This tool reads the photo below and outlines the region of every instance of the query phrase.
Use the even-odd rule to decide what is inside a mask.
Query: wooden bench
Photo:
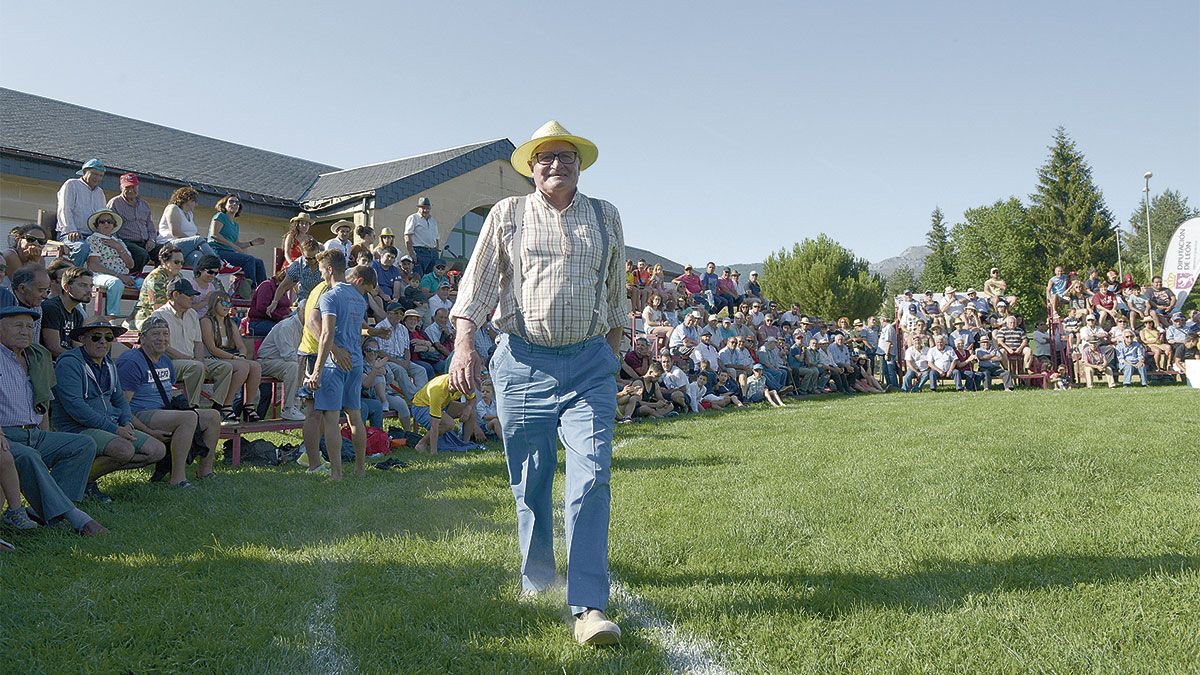
[[[292,431],[303,427],[304,422],[300,421],[276,420],[265,420],[261,422],[241,423],[236,425],[222,426],[219,438],[231,441],[230,446],[231,462],[233,466],[240,466],[242,440],[244,435],[256,433],[279,432]],[[398,413],[394,411],[388,411],[383,414],[384,420],[398,418]]]

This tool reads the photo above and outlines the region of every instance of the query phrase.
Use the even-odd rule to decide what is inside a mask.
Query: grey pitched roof
[[[78,165],[93,157],[99,158],[112,169],[137,172],[194,185],[212,192],[235,191],[245,196],[259,196],[261,201],[298,202],[319,174],[335,171],[336,167],[199,135],[0,87],[0,150],[61,160]]]
[[[497,139],[371,165],[321,174],[302,199],[309,202],[368,192],[376,192],[376,208],[383,208],[446,180],[493,161],[510,157],[516,147],[507,139]]]

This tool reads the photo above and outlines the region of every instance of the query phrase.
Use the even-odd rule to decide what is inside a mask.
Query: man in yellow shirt
[[[306,382],[314,367],[321,333],[321,318],[318,305],[320,297],[329,288],[324,280],[313,286],[304,304],[303,330],[300,344],[297,350],[303,370],[301,381]],[[308,473],[320,473],[324,469],[319,447],[323,432],[322,416],[315,413],[314,402],[315,393],[305,384],[298,391],[297,397],[304,401],[303,405],[305,418],[302,430],[302,438],[308,461]],[[328,452],[340,452],[340,447],[330,448]]]
[[[477,424],[474,412],[476,403],[475,391],[464,394],[453,388],[447,375],[439,375],[432,379],[413,396],[412,419],[430,430],[428,434],[414,446],[414,450],[436,455],[438,450],[438,438],[441,434],[454,429],[456,421],[462,421],[463,427],[462,438],[471,438]],[[461,400],[465,396],[465,403]]]

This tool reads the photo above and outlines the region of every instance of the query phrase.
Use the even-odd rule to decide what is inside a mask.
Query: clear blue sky
[[[519,143],[550,117],[598,143],[602,155],[580,184],[585,192],[612,200],[622,211],[628,242],[683,262],[753,262],[792,242],[824,232],[874,261],[921,242],[936,204],[955,222],[966,208],[1031,192],[1055,128],[1063,124],[1088,158],[1109,207],[1123,223],[1140,201],[1143,171],[1154,170],[1153,190],[1171,187],[1200,203],[1200,4],[1195,0],[1165,2],[891,3],[595,3],[455,2],[232,3],[59,3],[0,0],[0,82],[2,86],[348,168],[500,136]]]

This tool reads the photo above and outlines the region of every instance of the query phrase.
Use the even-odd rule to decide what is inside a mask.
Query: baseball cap
[[[386,311],[389,312],[403,309],[404,307],[401,303],[397,302],[391,302],[386,305],[385,308]]]
[[[119,183],[121,187],[132,186],[138,186],[139,182],[137,175],[133,173],[127,173],[120,176]]]
[[[764,370],[764,366],[760,363],[756,363],[752,368],[754,370]]]
[[[413,258],[409,255],[405,255],[400,258],[400,262],[408,261],[409,262],[413,262]]]
[[[168,292],[181,292],[189,296],[198,296],[200,294],[187,279],[179,278],[174,281],[168,288]]]
[[[797,329],[792,333],[793,337],[801,337],[804,335],[804,331],[801,329]]]

